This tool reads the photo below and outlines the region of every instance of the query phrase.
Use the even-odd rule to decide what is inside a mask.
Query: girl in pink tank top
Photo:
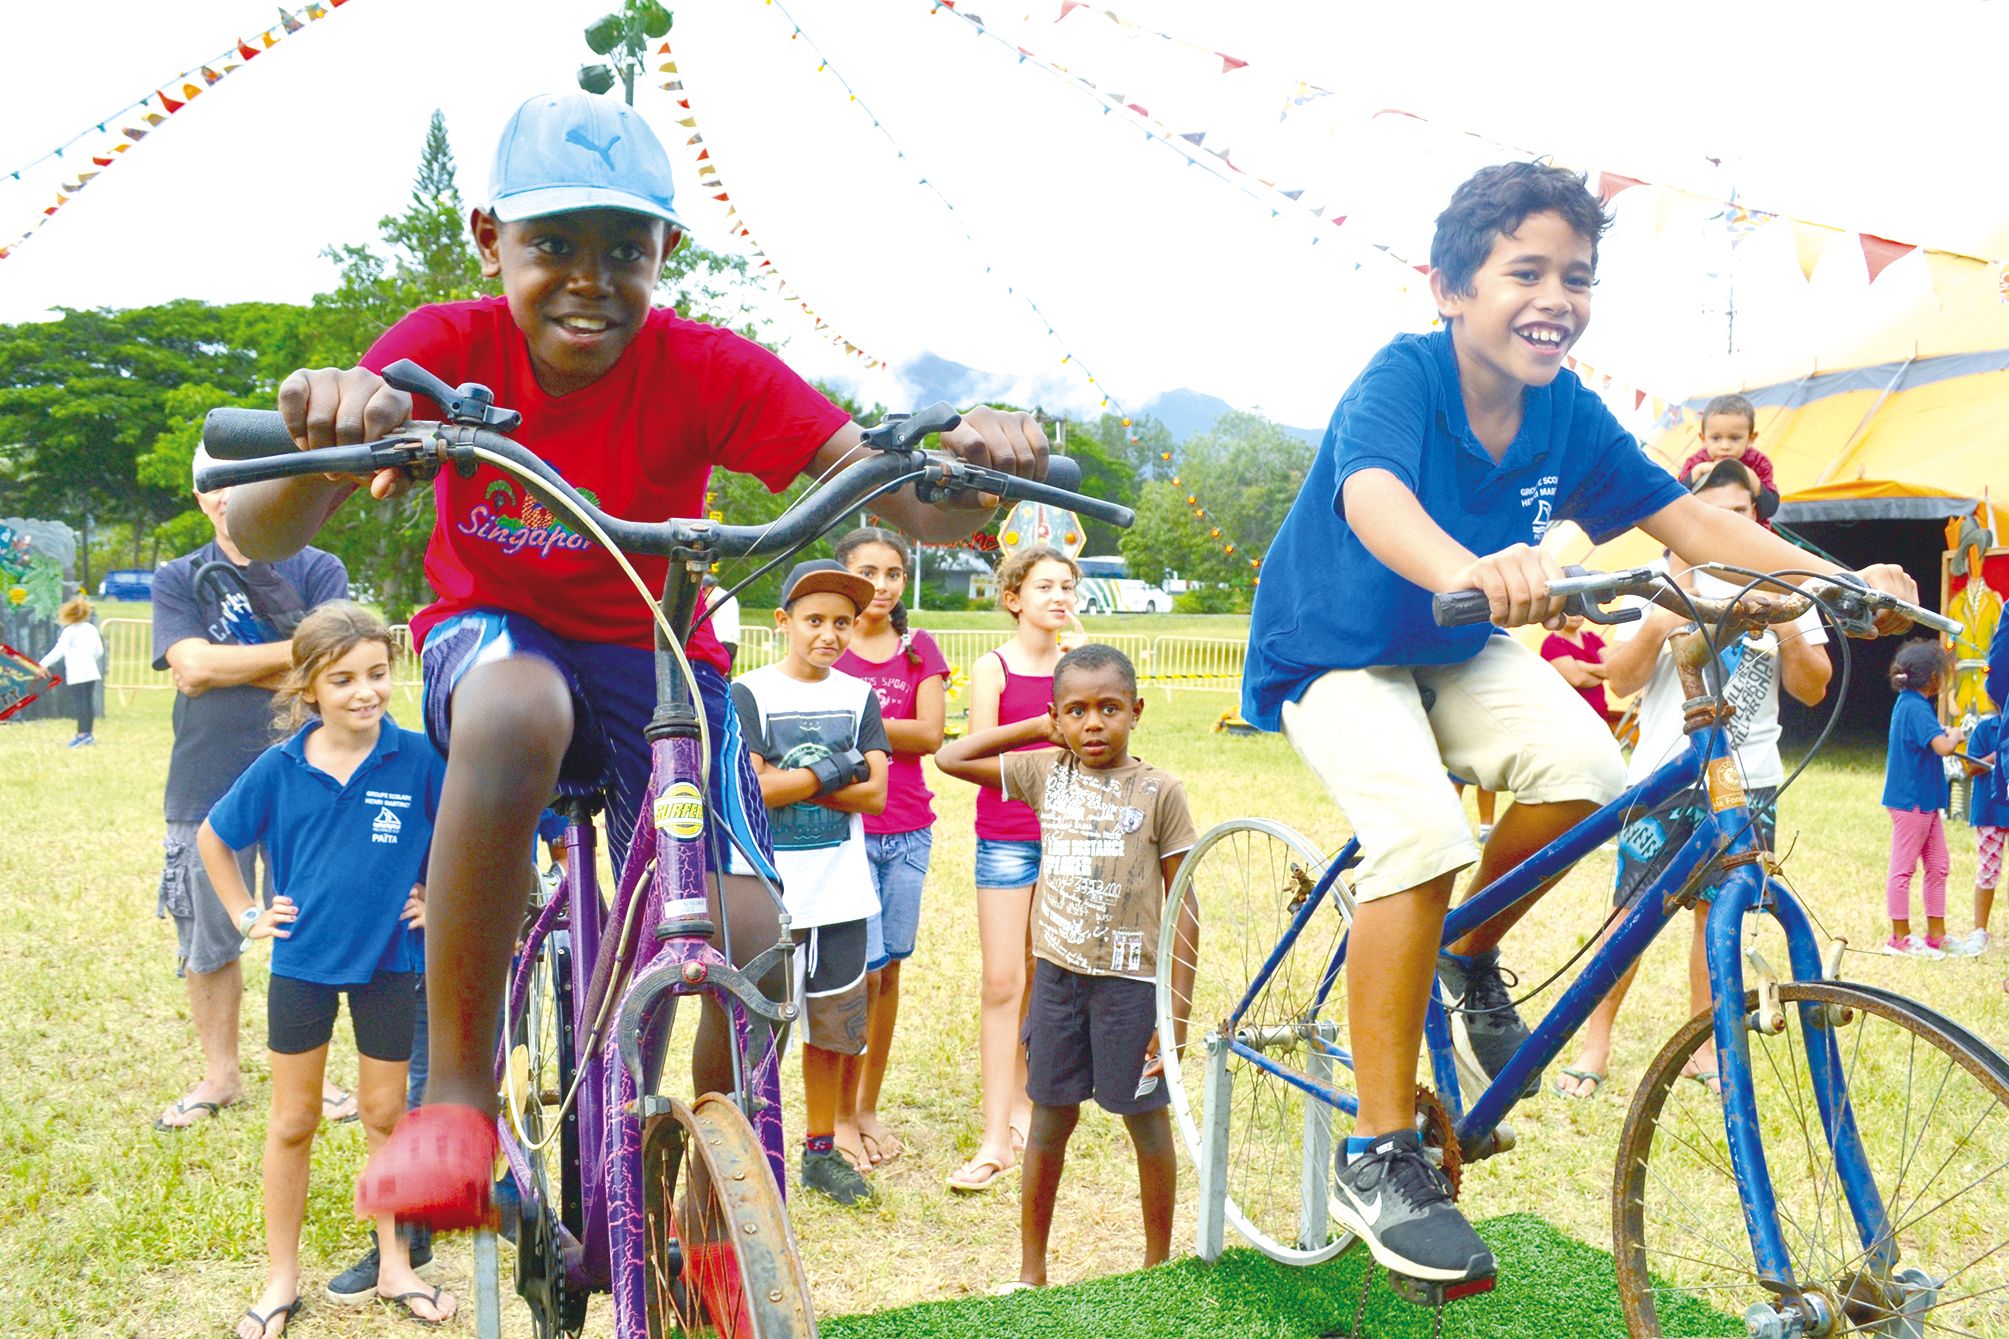
[[[1015,1166],[1030,1116],[1023,1052],[1018,1043],[1024,997],[1030,977],[1028,928],[1030,904],[1039,868],[1040,826],[1031,809],[985,788],[978,797],[976,821],[977,846],[975,876],[983,973],[979,1037],[983,1135],[973,1158],[946,1178],[951,1190],[984,1191]],[[1017,621],[1017,635],[971,667],[969,727],[973,732],[1027,718],[1050,708],[1052,671],[1065,649],[1061,635],[1075,623],[1076,563],[1059,550],[1043,545],[1019,550],[1004,561],[998,572],[1000,604]]]

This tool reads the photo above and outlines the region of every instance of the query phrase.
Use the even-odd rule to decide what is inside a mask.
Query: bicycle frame
[[[734,1096],[760,1136],[777,1184],[786,1187],[781,1121],[778,1040],[748,1074],[746,1060],[754,1029],[752,1010],[788,1017],[793,1006],[771,1007],[753,984],[770,960],[767,953],[742,970],[708,940],[706,849],[722,854],[724,845],[706,793],[696,712],[700,709],[659,633],[656,663],[658,707],[649,728],[651,771],[611,909],[603,904],[597,880],[595,826],[575,818],[567,830],[562,892],[543,907],[519,951],[508,995],[509,1018],[522,1016],[540,949],[552,934],[570,933],[583,1240],[559,1228],[567,1282],[580,1291],[612,1291],[619,1339],[639,1339],[646,1334],[642,1136],[661,1069],[676,996],[710,993],[726,1010],[733,1029]],[[539,1203],[536,1174],[504,1111],[498,1118],[501,1146],[525,1205]],[[689,625],[691,582],[686,562],[672,562],[662,600],[676,627]],[[505,1032],[498,1047],[497,1079],[506,1086],[510,1038]],[[631,970],[615,965],[624,955],[634,959]]]
[[[1442,987],[1433,990],[1425,1020],[1425,1041],[1437,1089],[1467,1156],[1483,1150],[1532,1077],[1551,1063],[1599,1004],[1685,904],[1681,893],[1711,866],[1754,851],[1753,825],[1741,793],[1729,793],[1721,810],[1713,805],[1659,874],[1643,889],[1611,935],[1469,1108],[1462,1102]],[[1749,1047],[1743,945],[1743,918],[1756,909],[1770,913],[1785,931],[1793,980],[1825,980],[1820,944],[1809,915],[1788,886],[1765,875],[1757,861],[1733,861],[1717,886],[1706,924],[1705,941],[1728,1144],[1758,1275],[1785,1293],[1796,1289],[1775,1204],[1758,1122]],[[1631,810],[1655,808],[1706,777],[1711,762],[1729,753],[1720,725],[1689,735],[1685,751],[1447,914],[1441,942],[1445,946],[1522,901],[1623,830]],[[1844,1083],[1840,1050],[1823,1005],[1801,1004],[1809,1067],[1837,1172],[1865,1251],[1887,1264],[1892,1256],[1888,1215],[1866,1159]],[[1239,1034],[1240,1023],[1323,900],[1337,895],[1338,876],[1358,858],[1358,843],[1352,840],[1331,860],[1223,1027],[1228,1051],[1333,1107],[1358,1115],[1355,1095],[1273,1060]],[[1321,977],[1306,1018],[1322,1015],[1343,968],[1349,940],[1343,937]],[[1330,1061],[1352,1066],[1350,1053],[1314,1037],[1314,1067],[1329,1072]]]

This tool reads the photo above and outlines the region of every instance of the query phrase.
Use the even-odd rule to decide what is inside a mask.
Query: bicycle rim
[[[1744,1311],[1754,1303],[1799,1308],[1815,1319],[1806,1332],[1837,1336],[1996,1335],[2009,1332],[2009,1064],[1984,1043],[1921,1005],[1872,988],[1813,982],[1780,984],[1786,1029],[1776,1036],[1747,1033],[1760,1134],[1797,1292],[1767,1287],[1758,1277],[1744,1224],[1743,1200],[1730,1160],[1720,1100],[1681,1074],[1712,1034],[1707,1013],[1688,1022],[1653,1061],[1634,1098],[1621,1140],[1614,1191],[1615,1258],[1620,1295],[1633,1336],[1746,1332]],[[1830,1143],[1830,1130],[1848,1128],[1838,1116],[1825,1125],[1806,1049],[1831,1038],[1838,1061],[1828,1097],[1844,1098],[1885,1218],[1881,1232],[1864,1233]]]
[[[1201,1164],[1207,1131],[1209,1058],[1231,1034],[1226,1023],[1315,887],[1328,861],[1291,828],[1267,820],[1247,819],[1221,824],[1205,834],[1188,855],[1169,894],[1167,907],[1197,911],[1197,937],[1183,915],[1168,913],[1161,935],[1158,963],[1158,1021],[1173,1113],[1196,1167]],[[1332,1258],[1354,1239],[1330,1226],[1326,1211],[1335,1141],[1343,1138],[1347,1120],[1340,1110],[1235,1051],[1225,1058],[1230,1089],[1226,1112],[1226,1221],[1261,1252],[1281,1262],[1301,1264]],[[1343,983],[1325,979],[1350,923],[1351,908],[1342,886],[1327,893],[1236,1023],[1232,1036],[1282,1069],[1351,1091],[1350,1054],[1346,1049]],[[1173,1045],[1182,1021],[1187,1044]]]
[[[817,1330],[796,1245],[762,1147],[737,1105],[721,1094],[705,1094],[690,1108],[672,1099],[670,1113],[650,1118],[643,1134],[647,1334],[653,1339],[679,1335],[725,1339],[812,1339]]]

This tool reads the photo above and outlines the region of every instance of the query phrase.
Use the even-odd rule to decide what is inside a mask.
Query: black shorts
[[[411,1057],[421,976],[417,973],[380,971],[367,983],[344,986],[327,985],[273,974],[268,989],[268,1048],[279,1054],[305,1054],[330,1043],[340,996],[346,992],[357,1049],[362,1056],[381,1061],[408,1062]]]
[[[1092,1098],[1105,1110],[1118,1115],[1142,1114],[1167,1107],[1170,1095],[1161,1075],[1144,1076],[1145,1055],[1155,1030],[1156,990],[1153,982],[1128,978],[1079,974],[1038,958],[1022,1036],[1028,1063],[1027,1095],[1034,1104],[1051,1107],[1072,1106]]]
[[[866,990],[867,922],[863,919],[792,931],[797,944],[796,965],[804,1005],[805,1039],[809,1045],[842,1055],[860,1055],[866,1050],[867,998]]]

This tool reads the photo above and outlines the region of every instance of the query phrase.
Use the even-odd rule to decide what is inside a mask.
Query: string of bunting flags
[[[669,42],[663,42],[656,54],[665,58],[658,71],[669,76],[659,87],[672,95],[681,114],[676,123],[689,132],[686,147],[694,150],[699,187],[713,199],[725,206],[727,224],[744,243],[756,278],[775,281],[777,294],[785,301],[794,302],[813,323],[817,334],[845,351],[847,355],[862,359],[866,368],[878,368],[885,364],[839,332],[797,292],[791,292],[789,282],[744,221],[721,176],[717,163],[703,137]]]
[[[218,53],[156,85],[155,90],[121,108],[8,174],[9,180],[20,181],[24,174],[52,160],[66,159],[68,151],[92,135],[115,133],[109,128],[117,124],[116,139],[88,155],[90,167],[62,175],[53,203],[46,205],[28,228],[0,246],[0,260],[6,259],[23,246],[84,188],[194,99],[271,48],[348,2],[344,0],[312,0],[296,13],[280,7],[278,21],[255,36],[253,43],[239,38]],[[165,91],[179,85],[179,96]]]
[[[1034,297],[986,264],[985,271],[1004,284],[1007,294],[1017,298],[1038,320],[1046,335],[1061,352],[1060,363],[1079,372],[1099,394],[1099,407],[1116,413],[1132,445],[1142,442],[1132,415],[1078,356]],[[774,9],[790,27],[790,40],[802,42],[816,62],[816,72],[834,78],[848,99],[870,122],[902,161],[913,161],[891,132],[780,0],[763,0],[763,6]],[[1208,538],[1239,565],[1245,563],[1252,584],[1258,582],[1262,557],[1241,543],[1221,525],[1221,518],[1195,493],[1184,494],[1184,502],[1194,519],[1208,530]],[[981,250],[957,207],[936,182],[924,175],[917,178],[940,202],[974,250]],[[931,14],[946,8],[954,13],[955,0],[931,0]],[[1178,473],[1170,478],[1175,488],[1187,487]],[[1172,451],[1160,451],[1162,463],[1172,463]]]

